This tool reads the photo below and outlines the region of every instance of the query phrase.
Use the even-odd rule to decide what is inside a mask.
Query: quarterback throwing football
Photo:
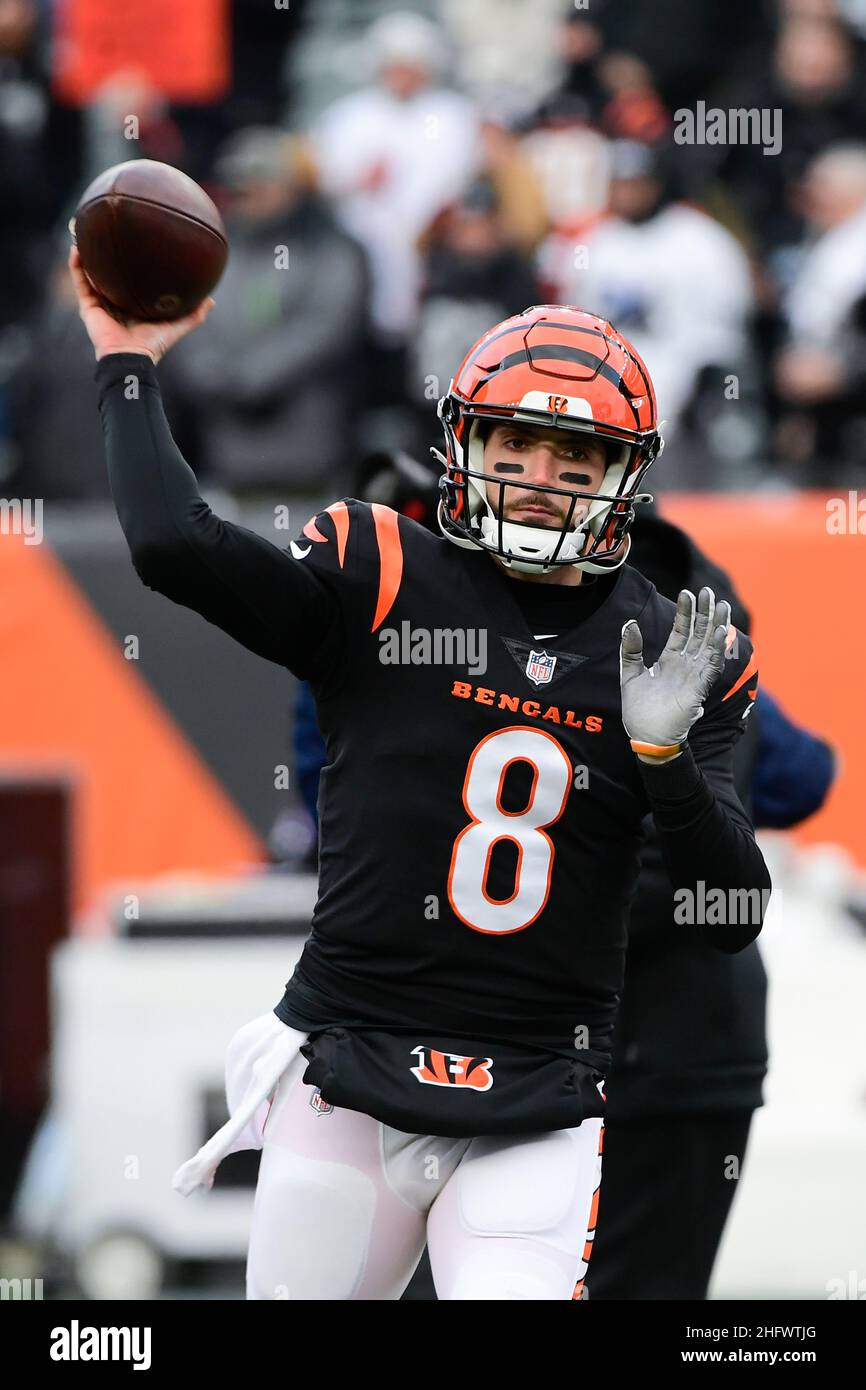
[[[642,817],[652,812],[678,904],[693,903],[689,926],[713,948],[737,952],[758,935],[770,879],[732,781],[732,752],[756,693],[756,666],[749,640],[729,627],[729,604],[706,589],[670,604],[627,561],[640,484],[661,448],[653,386],[638,353],[605,321],[571,306],[538,305],[494,327],[467,353],[438,409],[445,435],[439,537],[383,506],[341,499],[310,520],[285,551],[213,514],[166,425],[155,367],[167,348],[205,319],[213,301],[177,324],[118,323],[100,308],[73,249],[69,260],[92,343],[112,491],[135,568],[145,585],[197,611],[250,649],[311,682],[328,755],[320,786],[320,885],[309,941],[276,1009],[244,1027],[228,1047],[227,1087],[231,1120],[174,1178],[181,1192],[210,1184],[218,1160],[234,1147],[263,1147],[247,1267],[250,1299],[399,1299],[427,1242],[440,1299],[571,1299],[587,1272],[600,1179],[605,1077],[623,970],[628,908],[638,873]],[[476,634],[469,664],[410,658],[454,631]]]

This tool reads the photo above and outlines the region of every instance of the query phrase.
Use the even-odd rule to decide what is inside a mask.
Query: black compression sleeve
[[[734,786],[731,745],[714,747],[704,746],[698,751],[699,763],[688,744],[678,758],[660,765],[639,762],[640,771],[649,799],[660,846],[674,891],[685,890],[694,895],[696,929],[707,943],[727,952],[740,951],[759,935],[772,881]],[[725,906],[718,921],[706,920],[713,917],[711,890],[723,891]]]
[[[199,494],[196,478],[174,442],[164,412],[155,366],[146,354],[118,353],[102,357],[95,369],[111,491],[136,571],[147,586],[198,612],[254,652],[303,676],[316,674],[326,660],[325,652],[339,646],[340,613],[335,595],[310,569],[250,530],[219,518]]]

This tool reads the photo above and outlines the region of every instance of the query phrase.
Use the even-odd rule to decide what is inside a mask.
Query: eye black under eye
[[[590,475],[569,473],[561,473],[560,480],[567,483],[587,486],[591,484],[591,480]]]
[[[521,464],[504,461],[497,461],[494,465],[494,472],[501,473],[523,474],[525,468]]]

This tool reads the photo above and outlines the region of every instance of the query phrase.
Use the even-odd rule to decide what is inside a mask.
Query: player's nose
[[[527,475],[530,480],[542,485],[556,485],[558,469],[558,458],[555,450],[546,444],[537,444],[526,461]]]

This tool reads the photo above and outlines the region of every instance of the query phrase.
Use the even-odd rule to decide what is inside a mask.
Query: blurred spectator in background
[[[550,89],[525,123],[526,132],[522,147],[542,185],[552,233],[540,256],[545,279],[556,278],[549,268],[557,264],[560,252],[568,257],[570,244],[603,210],[607,201],[608,177],[607,143],[599,129],[607,95],[597,69],[604,41],[594,13],[569,13],[561,20],[555,35],[563,75],[559,84]]]
[[[144,67],[133,63],[115,69],[82,112],[85,148],[82,188],[108,166],[130,159],[149,158],[171,163],[205,185],[209,184],[217,151],[231,133],[247,125],[280,123],[287,113],[287,55],[301,25],[306,0],[293,0],[287,9],[276,9],[271,0],[232,0],[229,14],[232,76],[230,91],[218,102],[190,105],[173,102],[154,82]]]
[[[600,73],[600,63],[605,43],[604,34],[599,22],[603,0],[602,4],[589,10],[564,13],[555,37],[564,72],[561,82],[546,94],[537,111],[536,119],[541,122],[564,115],[596,127],[601,125],[608,94]]]
[[[29,326],[24,354],[8,383],[9,477],[2,483],[9,495],[41,498],[47,501],[110,501],[110,493],[102,428],[96,404],[92,351],[82,322],[67,265],[69,241],[65,231],[57,236],[54,265],[45,280],[43,305]],[[176,389],[172,363],[161,369],[162,400],[175,440],[190,465],[198,472],[201,463],[193,419]]]
[[[664,138],[670,127],[670,117],[655,87],[651,70],[645,62],[634,54],[607,47],[602,19],[608,9],[604,0],[595,0],[590,9],[574,9],[565,16],[557,31],[557,43],[564,70],[562,82],[545,96],[536,113],[536,123],[548,124],[559,121],[589,125],[611,136],[635,138],[650,142]]]
[[[472,103],[465,97],[438,84],[445,65],[445,38],[437,25],[411,12],[389,13],[370,28],[366,42],[369,61],[375,75],[372,84],[336,102],[324,114],[314,132],[314,144],[323,188],[333,199],[344,227],[366,248],[371,266],[373,347],[371,366],[370,399],[375,403],[390,403],[405,396],[405,345],[416,320],[420,283],[419,238],[436,214],[463,190],[478,164],[480,153],[477,117]]]
[[[495,191],[503,229],[512,243],[529,255],[538,248],[549,228],[549,223],[544,188],[522,148],[518,127],[526,108],[509,93],[502,91],[497,93],[489,93],[479,108],[481,149],[480,173],[488,179]]]
[[[410,351],[409,389],[419,408],[419,452],[431,441],[436,423],[435,403],[446,391],[454,369],[474,342],[493,324],[539,301],[538,285],[530,262],[513,237],[493,180],[482,176],[435,221],[427,241],[422,304]]]
[[[766,36],[771,26],[774,0],[661,0],[613,0],[602,7],[594,0],[588,0],[587,10],[598,14],[609,49],[641,56],[667,108],[672,112],[711,94],[719,78]]]
[[[47,282],[44,307],[33,325],[24,359],[17,368],[9,384],[8,408],[14,467],[6,486],[13,495],[42,497],[47,500],[110,499],[101,424],[95,406],[92,353],[88,354],[89,341],[78,313],[78,305],[66,263],[68,240],[64,241]]]
[[[802,215],[795,196],[798,182],[812,159],[831,144],[846,140],[866,139],[866,77],[861,50],[844,24],[839,19],[814,17],[796,12],[782,24],[772,52],[771,67],[757,66],[730,83],[725,92],[725,105],[783,110],[781,150],[774,156],[766,157],[760,145],[746,144],[718,147],[720,175],[733,192],[749,222],[751,233],[770,260],[777,276],[784,278],[784,265],[778,254],[798,240],[802,231]]]
[[[251,126],[231,137],[217,161],[215,175],[229,195],[226,218],[231,248],[227,268],[216,292],[217,308],[201,331],[184,340],[173,355],[180,384],[194,406],[200,425],[203,458],[213,479],[235,491],[322,487],[338,495],[352,442],[350,422],[367,313],[367,271],[362,251],[339,227],[315,193],[309,164],[299,141],[280,129]]]
[[[209,105],[171,105],[170,116],[181,131],[185,153],[184,170],[199,182],[209,181],[217,151],[230,134],[248,125],[276,125],[290,123],[295,94],[287,85],[287,73],[290,69],[289,57],[308,12],[309,0],[295,0],[277,5],[271,0],[230,0],[232,75],[231,90],[222,101]]]
[[[228,129],[233,130],[248,125],[278,124],[285,115],[287,54],[308,14],[309,0],[294,0],[276,6],[272,0],[231,0],[232,87],[229,99],[224,104]]]
[[[641,58],[629,53],[612,52],[602,61],[601,71],[608,98],[602,114],[602,127],[610,136],[636,139],[649,143],[660,141],[671,131],[671,118],[655,88],[651,70]]]
[[[20,367],[28,346],[28,320],[38,311],[52,259],[52,233],[68,196],[81,176],[81,124],[78,112],[52,101],[48,36],[36,0],[0,0],[0,486],[6,488],[20,457],[11,434],[13,427],[8,396],[10,378]]]
[[[614,142],[611,152],[610,214],[588,234],[585,245],[576,247],[575,267],[567,281],[559,286],[556,298],[606,316],[629,337],[651,366],[666,440],[674,440],[693,397],[711,372],[717,373],[719,402],[724,403],[724,377],[741,374],[747,361],[749,317],[754,306],[748,258],[732,235],[705,213],[678,200],[678,182],[670,153],[637,143]],[[705,461],[697,458],[695,484],[699,484]]]
[[[80,114],[51,101],[47,36],[39,30],[39,9],[34,0],[0,0],[0,231],[0,330],[26,317],[40,301],[52,253],[51,234],[67,198],[80,178]]]
[[[561,82],[548,92],[527,122],[523,150],[542,183],[551,230],[539,255],[540,276],[545,287],[545,298],[555,301],[575,266],[575,245],[582,242],[607,205],[609,177],[609,137],[619,135],[654,141],[664,136],[671,122],[654,88],[648,67],[633,54],[606,51],[602,18],[607,11],[602,0],[590,10],[573,10],[565,14],[555,34],[563,71]]]
[[[130,159],[147,158],[169,163],[188,172],[191,164],[180,127],[172,118],[168,101],[142,68],[131,67],[117,70],[100,88],[96,96],[83,110],[84,164],[80,188],[75,190],[76,196],[105,169]]]
[[[32,492],[55,497],[104,496],[104,480],[91,471],[93,417],[86,411],[71,440],[63,420],[76,419],[92,385],[78,378],[77,325],[66,301],[64,274],[52,281],[55,242],[88,180],[120,160],[149,157],[180,166],[222,200],[217,158],[231,136],[253,154],[228,211],[232,249],[215,316],[170,359],[163,378],[173,426],[201,473],[233,489],[339,487],[335,473],[353,447],[425,447],[443,377],[482,322],[539,301],[576,301],[610,316],[649,356],[666,422],[668,479],[673,487],[755,486],[754,458],[763,457],[762,484],[858,482],[865,446],[866,290],[861,222],[862,158],[854,149],[838,160],[836,145],[866,145],[866,0],[589,0],[420,0],[404,11],[379,0],[295,0],[284,10],[268,0],[230,0],[232,83],[223,102],[176,105],[135,61],[119,66],[84,110],[65,108],[51,93],[53,7],[45,0],[0,0],[0,481],[28,476]],[[665,146],[678,109],[708,106],[783,109],[781,150],[768,157],[760,144]],[[326,108],[309,136],[320,189],[296,146],[279,135],[296,103],[313,112],[351,81],[359,88]],[[316,65],[289,61],[295,47],[305,54],[341,51],[329,88]],[[364,405],[350,437],[348,419],[353,399]],[[278,246],[285,246],[290,269],[277,269]],[[284,171],[274,150],[293,151]]]
[[[470,0],[439,0],[439,12],[456,48],[456,73],[461,89],[481,98],[494,88],[509,88],[531,104],[537,102],[558,79],[560,66],[556,43],[556,31],[569,0]]]
[[[774,375],[781,413],[776,443],[778,463],[804,485],[862,481],[866,455],[866,144],[833,147],[812,163],[802,184],[802,203],[809,234],[799,266],[782,304],[787,336],[777,356]]]

